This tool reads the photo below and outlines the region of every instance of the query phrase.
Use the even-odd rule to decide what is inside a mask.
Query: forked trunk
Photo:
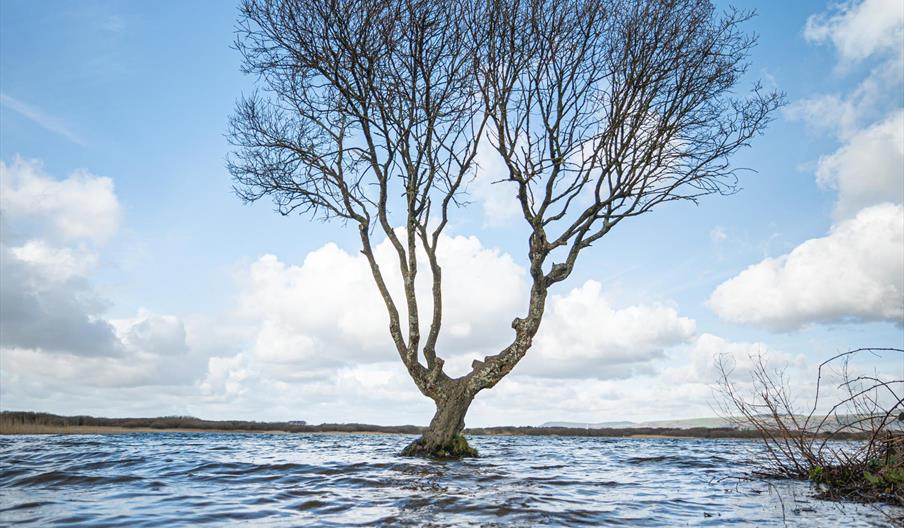
[[[469,446],[462,433],[465,426],[464,418],[474,397],[458,387],[453,386],[436,399],[437,410],[429,426],[420,438],[411,443],[402,451],[402,455],[409,456],[427,456],[437,458],[456,458],[477,456],[477,451]]]

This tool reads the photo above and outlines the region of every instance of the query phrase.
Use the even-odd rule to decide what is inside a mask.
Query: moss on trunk
[[[447,443],[438,443],[432,442],[422,437],[409,444],[401,453],[405,456],[421,456],[440,459],[458,459],[468,457],[477,457],[478,453],[476,449],[470,446],[465,438],[462,434],[456,434]]]

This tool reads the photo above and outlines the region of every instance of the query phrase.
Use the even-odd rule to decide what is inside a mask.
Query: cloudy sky
[[[230,48],[236,8],[228,2],[120,2],[112,0],[57,3],[5,0],[0,12],[0,408],[114,416],[192,415],[209,418],[424,424],[433,408],[407,377],[388,338],[385,313],[357,247],[355,230],[274,214],[270,204],[240,205],[225,169],[225,123],[236,99],[254,85],[239,73],[239,55]],[[760,11],[747,27],[761,36],[752,58],[751,77],[786,92],[789,102],[767,132],[735,159],[747,171],[738,195],[705,198],[699,206],[675,203],[622,224],[584,255],[572,277],[554,292],[535,346],[510,376],[474,401],[468,425],[537,424],[550,420],[586,421],[663,419],[712,416],[713,357],[730,355],[743,373],[751,354],[765,354],[774,365],[786,366],[801,398],[809,393],[816,364],[833,354],[855,347],[904,347],[904,4],[897,0],[867,0],[860,2],[735,2]],[[525,309],[525,236],[509,189],[489,184],[499,164],[487,150],[480,155],[481,171],[469,189],[472,205],[458,211],[442,247],[447,288],[445,333],[439,344],[452,374],[462,373],[472,359],[496,352],[511,338],[510,320]],[[887,376],[904,377],[904,358],[887,354],[859,367]],[[385,242],[376,250],[389,259]]]

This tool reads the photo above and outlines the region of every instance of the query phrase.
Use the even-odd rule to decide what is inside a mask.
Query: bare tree
[[[661,203],[735,191],[736,177],[728,158],[762,130],[783,98],[755,87],[743,98],[734,95],[754,40],[739,29],[751,14],[733,11],[719,15],[708,1],[566,0],[533,1],[457,0],[246,0],[242,7],[236,46],[243,55],[245,72],[257,74],[262,91],[239,102],[228,135],[237,148],[228,163],[240,197],[251,202],[270,195],[283,215],[299,212],[354,225],[389,316],[389,334],[417,388],[436,403],[437,411],[427,431],[403,453],[457,456],[475,453],[460,436],[468,407],[477,393],[498,383],[528,351],[539,328],[549,288],[569,277],[580,254],[624,219],[645,213]],[[529,229],[527,256],[532,284],[526,314],[513,320],[513,341],[498,353],[473,363],[471,373],[454,379],[445,373],[436,346],[442,323],[442,269],[436,253],[441,236],[474,171],[477,144],[487,139],[508,168],[493,178],[511,187]],[[373,253],[372,238],[377,230],[390,241],[397,257],[404,291],[391,292]],[[421,336],[421,315],[415,285],[419,251],[426,254],[432,284],[428,332]]]

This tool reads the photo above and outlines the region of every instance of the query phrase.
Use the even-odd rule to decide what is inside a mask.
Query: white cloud
[[[661,305],[638,305],[617,309],[601,294],[601,283],[590,280],[564,296],[554,295],[549,299],[540,331],[534,341],[534,345],[516,369],[518,373],[544,377],[609,378],[628,377],[638,370],[648,369],[650,361],[663,356],[664,349],[690,340],[695,332],[695,321],[679,316],[674,308]]]
[[[111,334],[109,346],[116,347],[112,353],[104,354],[102,350],[85,350],[82,336],[67,331],[72,329],[64,327],[59,335],[59,343],[49,342],[47,337],[42,339],[32,338],[20,346],[19,341],[5,337],[0,352],[2,359],[2,370],[6,373],[48,384],[70,384],[73,390],[84,390],[90,387],[104,388],[188,384],[194,383],[203,374],[206,360],[196,354],[191,354],[186,342],[184,329],[180,320],[174,316],[157,314],[142,309],[137,317],[126,320],[105,321],[97,319]],[[56,322],[34,320],[29,328]]]
[[[255,419],[265,416],[274,419],[301,418],[313,423],[332,422],[336,421],[386,424],[424,423],[432,413],[432,404],[418,392],[400,361],[390,358],[384,362],[348,365],[336,368],[317,368],[300,374],[294,378],[282,378],[274,372],[275,365],[260,362],[253,355],[241,353],[234,356],[209,358],[208,375],[198,384],[207,416],[214,409],[222,409],[223,417],[233,418],[240,412]]]
[[[792,103],[786,110],[786,115],[793,119],[801,119],[817,129],[827,129],[836,133],[844,142],[870,125],[900,111],[901,101],[900,95],[904,84],[904,8],[900,2],[889,0],[842,4],[831,16],[817,15],[810,18],[805,33],[812,42],[833,41],[840,56],[839,68],[844,72],[850,72],[855,63],[867,63],[870,69],[854,88],[845,94],[820,94]]]
[[[634,421],[697,418],[713,415],[713,411],[709,403],[712,395],[712,385],[698,381],[676,380],[670,370],[657,373],[644,373],[623,379],[571,379],[567,381],[513,374],[503,379],[492,390],[481,392],[473,403],[466,420],[468,426],[485,426],[515,424],[536,425],[549,421],[598,422],[612,420],[629,420]]]
[[[300,266],[286,265],[273,256],[263,256],[250,266],[242,286],[239,317],[256,327],[249,349],[234,355],[210,358],[207,377],[198,385],[207,403],[254,408],[269,402],[304,402],[305,418],[313,421],[338,419],[385,423],[423,423],[432,413],[430,402],[421,396],[399,361],[387,333],[385,311],[363,257],[329,244],[310,253]],[[665,348],[693,339],[694,321],[679,316],[674,308],[658,304],[616,308],[602,296],[600,283],[590,281],[566,295],[552,296],[540,335],[516,372],[516,379],[542,379],[556,390],[571,393],[561,378],[623,378],[638,373],[653,373],[653,360],[664,357]],[[447,286],[444,292],[444,333],[439,350],[451,375],[466,374],[472,360],[499,351],[511,338],[510,320],[525,309],[526,289],[522,271],[507,255],[484,247],[475,237],[443,237],[440,257]],[[385,240],[375,248],[394,292],[401,285],[392,265],[395,255]],[[426,282],[419,285],[422,310],[430,311]],[[600,395],[592,390],[587,397]]]
[[[186,331],[183,322],[175,316],[163,314],[156,314],[141,308],[135,318],[116,320],[110,321],[117,330],[117,334],[124,345],[138,352],[154,355],[165,356],[177,356],[186,354],[188,351]]]
[[[806,365],[804,354],[791,355],[770,349],[764,342],[732,342],[718,336],[710,334],[703,334],[697,338],[689,354],[690,365],[692,374],[688,379],[710,384],[716,383],[720,377],[719,366],[720,362],[724,360],[726,365],[732,368],[732,375],[734,379],[742,378],[746,381],[752,373],[756,358],[763,358],[770,368],[781,369],[792,366],[800,368]]]
[[[248,389],[245,385],[246,380],[253,377],[254,373],[249,369],[246,356],[240,354],[232,357],[209,357],[206,377],[200,382],[200,389],[202,393],[208,400],[219,401],[231,401],[245,394]]]
[[[285,265],[272,255],[262,257],[250,267],[239,305],[241,317],[258,325],[252,355],[256,368],[279,380],[293,379],[319,369],[387,361],[397,356],[387,332],[388,318],[364,257],[348,253],[331,243],[309,254],[300,266]],[[694,334],[694,321],[679,316],[674,308],[660,305],[642,305],[616,309],[602,296],[600,283],[591,280],[564,296],[551,296],[539,336],[518,371],[553,377],[624,377],[660,355],[665,347],[688,340]],[[522,271],[509,256],[483,247],[475,237],[442,237],[439,257],[444,271],[443,328],[437,352],[447,360],[447,370],[452,376],[469,372],[471,360],[499,352],[513,337],[509,322],[524,310],[527,290]],[[383,270],[387,272],[391,291],[400,292],[401,282],[393,265],[395,255],[387,240],[375,248]],[[432,307],[427,274],[418,285],[420,309],[424,323],[421,334],[425,336]]]
[[[8,248],[13,257],[29,266],[34,272],[44,280],[51,282],[62,282],[79,277],[85,277],[91,271],[97,267],[98,259],[94,253],[84,248],[64,248],[53,247],[43,240],[36,239],[25,242],[22,246]]]
[[[484,223],[489,226],[503,226],[520,217],[521,213],[520,205],[517,196],[517,187],[511,182],[507,181],[508,175],[508,168],[502,158],[487,138],[483,137],[480,141],[475,158],[477,170],[473,181],[469,182],[467,189],[478,201],[483,211]]]
[[[94,292],[84,277],[76,274],[92,264],[74,261],[66,265],[66,258],[57,263],[44,261],[44,257],[55,254],[72,257],[71,249],[46,249],[41,242],[31,242],[19,248],[9,248],[0,243],[0,346],[7,347],[32,348],[70,353],[85,356],[116,356],[123,351],[111,325],[99,317],[106,307],[106,302]]]
[[[831,14],[820,14],[811,16],[807,21],[804,31],[805,38],[812,42],[832,42],[838,51],[842,64],[860,61],[874,54],[890,50],[899,51],[904,40],[904,8],[898,0],[865,0],[861,2],[850,1],[836,5]]]
[[[81,390],[91,387],[121,387],[139,384],[145,376],[146,365],[134,360],[125,361],[121,358],[80,356],[67,353],[51,352],[36,348],[3,347],[2,350],[4,370],[48,384],[66,383],[76,385]]]
[[[217,355],[209,359],[207,376],[198,384],[208,416],[211,412],[234,418],[237,409],[257,409],[266,416],[297,416],[313,422],[341,420],[374,423],[425,423],[433,413],[432,403],[420,394],[402,366],[388,336],[386,313],[364,258],[330,243],[308,254],[301,265],[288,265],[270,254],[255,261],[242,277],[238,317],[253,328],[247,348],[233,355]],[[672,306],[645,305],[616,308],[602,295],[600,283],[590,281],[564,295],[552,296],[540,335],[511,380],[492,391],[492,408],[476,402],[472,424],[537,423],[538,416],[561,419],[582,405],[591,410],[601,409],[593,400],[606,396],[606,381],[643,373],[650,375],[667,347],[693,339],[694,321],[679,316]],[[511,340],[510,320],[525,309],[527,287],[522,269],[507,255],[485,247],[475,237],[442,237],[440,259],[444,269],[444,325],[439,350],[451,375],[466,374],[473,359],[497,352]],[[395,254],[386,240],[376,246],[376,252],[394,293],[402,286],[394,265]],[[429,314],[428,272],[423,270],[425,282],[418,284],[422,310]],[[529,415],[499,418],[500,409],[531,409]],[[527,397],[521,390],[536,389],[541,382],[548,387]],[[545,402],[533,409],[530,402],[539,398]],[[575,394],[576,386],[587,387],[586,392]]]
[[[297,363],[308,361],[315,363],[320,363],[315,355],[323,352],[317,341],[313,338],[303,334],[297,333],[276,321],[264,320],[254,346],[256,357],[262,361],[273,363]],[[293,375],[292,370],[283,373],[289,375]]]
[[[884,56],[859,83],[854,89],[845,94],[819,94],[792,103],[785,110],[785,115],[792,119],[800,119],[816,130],[825,130],[836,133],[841,140],[846,140],[864,127],[893,113],[900,109],[900,95],[904,80],[904,55],[899,53],[889,56]]]
[[[713,415],[713,390],[718,377],[716,359],[727,358],[735,367],[731,378],[743,383],[749,378],[754,356],[764,356],[772,367],[792,367],[795,384],[809,375],[803,355],[793,356],[769,349],[764,343],[732,342],[711,334],[703,334],[693,340],[669,349],[664,360],[657,363],[658,368],[635,374],[629,378],[579,378],[566,381],[523,374],[517,369],[491,390],[478,394],[468,418],[468,425],[495,425],[501,423],[498,409],[505,409],[506,423],[539,424],[546,421],[562,421],[596,422],[610,420],[630,420],[634,421],[697,418]],[[810,385],[794,385],[795,395],[805,394]]]
[[[904,314],[904,206],[893,204],[883,204],[863,209],[853,218],[834,226],[828,236],[809,240],[801,244],[788,254],[752,265],[735,277],[717,286],[708,303],[721,317],[734,322],[749,323],[781,331],[793,330],[807,323],[852,320],[867,320],[890,321],[901,325]]]
[[[833,154],[820,158],[816,173],[818,184],[838,190],[838,199],[835,209],[835,217],[841,219],[851,217],[864,207],[884,202],[904,202],[904,110],[899,110],[886,119],[872,126],[857,132],[839,149]]]
[[[40,162],[23,160],[17,157],[10,166],[0,160],[0,214],[3,224],[0,240],[0,308],[0,347],[33,348],[85,356],[116,356],[124,352],[112,326],[100,317],[107,305],[93,290],[86,278],[99,262],[96,254],[83,243],[107,241],[118,228],[119,208],[111,180],[93,176],[83,170],[64,180],[57,180],[43,174]],[[13,245],[18,237],[25,240],[20,245]]]
[[[259,324],[253,354],[260,361],[295,365],[300,370],[362,362],[378,362],[397,357],[388,334],[388,318],[384,304],[376,289],[367,261],[362,255],[348,253],[334,244],[328,244],[308,254],[301,266],[288,265],[271,255],[262,256],[250,268],[243,282],[239,313],[242,318]],[[445,237],[441,237],[438,257],[443,268],[444,291],[443,306],[443,329],[437,349],[441,356],[466,353],[490,347],[501,347],[511,332],[510,321],[523,309],[526,292],[523,270],[507,255],[485,247],[474,237]],[[395,255],[390,243],[385,240],[374,248],[390,289],[394,293],[404,321],[407,317]],[[420,313],[423,324],[422,335],[426,336],[432,309],[429,266],[422,260],[417,285]],[[284,377],[295,376],[290,365],[280,369]]]
[[[419,394],[398,359],[388,335],[386,313],[364,257],[330,243],[309,254],[301,265],[290,265],[269,254],[258,259],[242,273],[237,311],[217,317],[194,317],[185,322],[174,316],[139,310],[134,318],[105,320],[106,302],[95,294],[89,281],[100,260],[88,243],[101,243],[114,235],[118,221],[118,203],[100,230],[64,230],[60,219],[75,214],[72,204],[55,195],[71,189],[40,173],[40,164],[17,161],[5,170],[16,170],[16,178],[4,178],[6,187],[16,189],[15,200],[4,201],[5,221],[29,237],[19,245],[4,245],[4,258],[22,273],[13,285],[4,283],[3,296],[20,310],[30,304],[21,301],[21,295],[43,295],[33,305],[58,307],[78,323],[102,329],[109,350],[101,355],[97,340],[86,339],[46,312],[32,312],[19,319],[42,328],[19,324],[4,310],[3,324],[16,325],[30,341],[3,342],[4,396],[18,390],[16,401],[36,401],[29,394],[83,401],[86,387],[108,395],[166,383],[168,395],[192,386],[195,393],[183,396],[194,402],[180,412],[198,409],[206,416],[269,418],[297,416],[314,421],[345,420],[384,423],[423,423],[432,414],[432,405]],[[669,344],[689,339],[694,323],[667,306],[640,306],[617,309],[601,296],[599,283],[590,282],[564,295],[551,299],[549,316],[532,354],[540,362],[555,360],[557,367],[525,365],[524,373],[534,370],[547,377],[589,376],[598,378],[621,377],[637,372],[652,372],[651,359],[658,358]],[[512,338],[511,320],[525,309],[527,290],[524,270],[507,254],[483,246],[476,237],[442,237],[439,257],[444,269],[444,325],[438,348],[453,375],[467,372],[471,359],[498,352]],[[402,286],[391,245],[385,240],[374,248],[393,293]],[[421,254],[418,288],[425,335],[430,313],[429,269]],[[35,212],[24,206],[42,193],[54,205]],[[47,336],[47,328],[59,330],[59,343],[36,342],[34,335]],[[75,179],[74,190],[91,194],[94,181]],[[111,182],[106,188],[115,201]],[[397,298],[404,319],[405,305]]]
[[[44,174],[40,162],[15,159],[10,166],[0,161],[0,210],[3,222],[3,235],[0,241],[0,350],[4,376],[20,379],[26,378],[37,384],[70,384],[76,387],[126,387],[154,384],[191,383],[202,373],[196,358],[190,354],[184,325],[177,317],[141,310],[131,319],[109,320],[103,316],[109,304],[93,288],[90,277],[100,264],[95,245],[107,242],[117,232],[121,210],[111,180],[79,171],[60,181]]]
[[[833,153],[821,157],[815,165],[818,185],[838,192],[833,214],[835,223],[827,236],[806,241],[785,256],[764,259],[718,287],[708,302],[722,318],[784,331],[796,329],[807,323],[847,321],[890,321],[900,325],[904,316],[904,240],[904,208],[904,113],[899,95],[904,84],[904,5],[894,0],[868,0],[837,5],[831,13],[809,17],[804,35],[812,42],[832,42],[838,51],[841,70],[849,70],[852,65],[870,60],[872,68],[852,91],[846,94],[820,95],[797,102],[787,111],[789,116],[835,132],[842,145]]]
[[[99,243],[106,242],[117,231],[120,218],[120,207],[114,192],[113,181],[109,178],[96,176],[82,170],[74,172],[64,180],[56,180],[44,174],[39,161],[28,161],[16,157],[10,166],[0,160],[0,214],[15,219],[17,224],[13,231],[25,236],[38,232],[43,237],[58,241],[87,240]]]

